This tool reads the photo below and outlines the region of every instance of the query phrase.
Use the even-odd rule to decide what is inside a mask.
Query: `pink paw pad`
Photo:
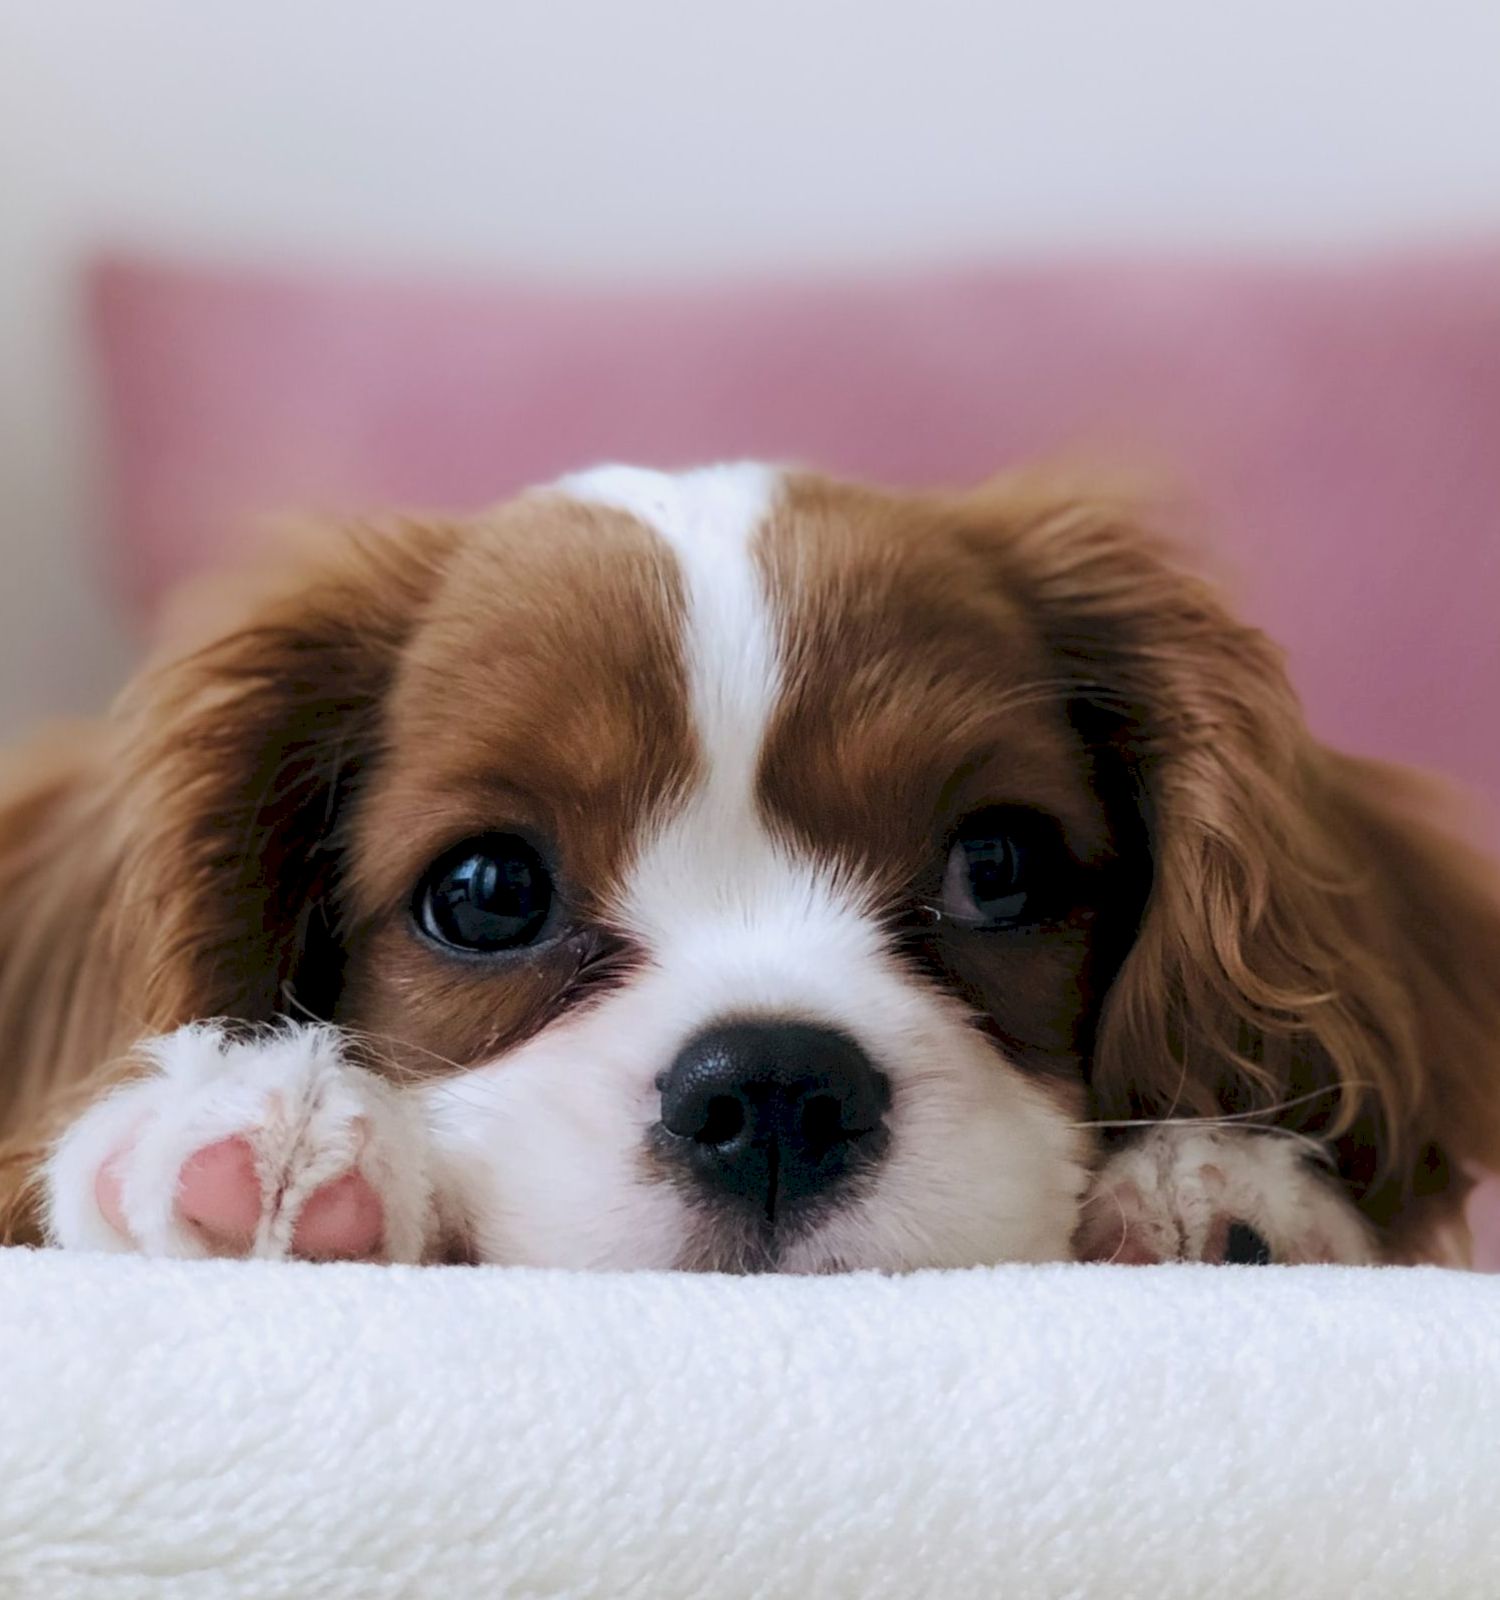
[[[178,1218],[195,1232],[215,1256],[246,1256],[253,1247],[264,1209],[264,1196],[252,1146],[244,1136],[230,1136],[201,1148],[182,1165],[178,1177],[175,1206]],[[382,1203],[367,1178],[353,1170],[315,1189],[297,1216],[290,1253],[311,1260],[368,1259],[379,1257],[384,1243],[385,1221]],[[105,1161],[95,1179],[95,1197],[105,1219],[126,1239],[132,1237],[123,1213],[121,1169],[131,1152],[129,1144]]]
[[[106,1221],[124,1239],[131,1237],[123,1215],[121,1167],[128,1151],[128,1146],[115,1152],[100,1168],[96,1174],[94,1188],[95,1200]]]
[[[197,1231],[217,1254],[245,1254],[253,1243],[262,1212],[263,1197],[253,1151],[247,1139],[234,1135],[200,1149],[183,1164],[178,1179],[176,1206],[178,1216]]]
[[[302,1209],[293,1234],[292,1249],[296,1256],[316,1260],[360,1260],[378,1257],[383,1243],[385,1226],[382,1203],[371,1185],[358,1171],[352,1171],[316,1189]]]
[[[203,1148],[184,1164],[179,1177],[177,1207],[179,1216],[201,1234],[217,1254],[245,1254],[253,1244],[263,1209],[263,1196],[252,1149],[243,1137],[232,1137]],[[318,1187],[303,1205],[294,1228],[291,1249],[295,1256],[318,1260],[369,1258],[379,1253],[384,1233],[383,1209],[370,1183],[354,1170]]]

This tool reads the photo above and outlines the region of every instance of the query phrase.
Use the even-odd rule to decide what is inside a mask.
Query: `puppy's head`
[[[897,498],[750,466],[672,476],[610,468],[569,480],[463,526],[405,524],[356,532],[310,577],[145,683],[127,765],[140,821],[128,868],[154,919],[142,932],[145,1009],[156,1027],[217,1012],[254,1019],[297,1007],[336,1019],[426,1099],[483,1259],[568,1265],[820,1271],[1066,1257],[1101,1119],[1293,1103],[1298,1123],[1345,1146],[1357,1190],[1404,1193],[1438,1146],[1420,983],[1386,863],[1364,884],[1348,847],[1357,785],[1306,737],[1273,651],[1111,509],[1016,485],[965,498]]]

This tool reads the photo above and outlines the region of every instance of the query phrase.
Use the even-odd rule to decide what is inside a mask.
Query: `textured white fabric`
[[[0,1596],[54,1600],[482,1596],[781,1597],[1228,1600],[1400,1597],[1481,1600],[1500,1595],[1500,1281],[1431,1270],[1028,1267],[890,1278],[763,1279],[183,1262],[0,1251]]]

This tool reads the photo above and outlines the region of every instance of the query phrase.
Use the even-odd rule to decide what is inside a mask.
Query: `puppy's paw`
[[[182,1257],[237,1256],[418,1261],[433,1232],[434,1209],[427,1135],[413,1108],[390,1085],[344,1059],[338,1030],[318,1025],[288,1025],[237,1037],[218,1024],[194,1024],[141,1046],[153,1070],[94,1104],[62,1137],[44,1171],[49,1231],[57,1245]]]
[[[1249,1264],[1330,1262],[1365,1265],[1378,1259],[1372,1234],[1354,1207],[1308,1156],[1298,1140],[1266,1131],[1213,1129],[1169,1124],[1150,1129],[1104,1164],[1086,1201],[1075,1248],[1079,1260],[1135,1264],[1181,1261]]]

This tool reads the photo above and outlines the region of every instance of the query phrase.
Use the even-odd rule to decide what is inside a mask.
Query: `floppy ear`
[[[403,521],[308,536],[301,558],[200,586],[177,603],[179,644],[137,678],[110,717],[17,753],[0,799],[0,1061],[0,1239],[34,1237],[34,1179],[50,1136],[96,1092],[134,1067],[128,1053],[135,1040],[209,1015],[259,1022],[288,1010],[326,1015],[336,1000],[340,977],[337,905],[342,828],[349,799],[381,751],[382,709],[405,642],[459,533],[451,527]]]
[[[87,1059],[109,1047],[107,1019],[115,1012],[116,978],[110,958],[109,924],[116,893],[116,819],[100,804],[109,743],[92,724],[59,726],[6,756],[0,787],[0,1036],[6,1043],[0,1062],[0,1132],[28,1126],[53,1086],[62,1063]]]
[[[48,751],[23,751],[9,803],[0,796],[0,1026],[10,1051],[55,1083],[90,1070],[84,1057],[209,1015],[264,1022],[292,1005],[322,1013],[336,997],[338,974],[333,930],[346,802],[379,752],[384,701],[404,644],[442,570],[456,530],[409,521],[321,533],[306,540],[297,558],[203,585],[179,600],[175,643],[137,677],[107,720],[78,728]],[[88,1044],[69,1020],[87,1019]]]
[[[1388,1223],[1422,1193],[1461,1192],[1460,1163],[1500,1161],[1500,894],[1490,864],[1431,825],[1432,797],[1413,776],[1333,753],[1309,736],[1278,651],[1261,633],[1236,621],[1215,591],[1118,507],[1033,486],[974,501],[1012,585],[1029,597],[1055,648],[1086,688],[1095,735],[1112,743],[1141,797],[1152,858],[1152,886],[1141,926],[1103,1003],[1091,1072],[1101,1117],[1205,1115],[1279,1107],[1275,1120],[1329,1143],[1353,1192],[1376,1222]]]
[[[119,788],[135,819],[121,868],[121,905],[141,952],[131,964],[139,976],[138,1001],[150,1032],[209,1015],[261,1022],[290,1008],[325,1016],[337,997],[340,975],[336,921],[340,862],[348,802],[381,754],[383,709],[402,650],[440,576],[457,534],[452,527],[403,521],[342,531],[299,568],[280,572],[269,591],[213,613],[209,641],[143,675],[121,710],[127,729]]]

